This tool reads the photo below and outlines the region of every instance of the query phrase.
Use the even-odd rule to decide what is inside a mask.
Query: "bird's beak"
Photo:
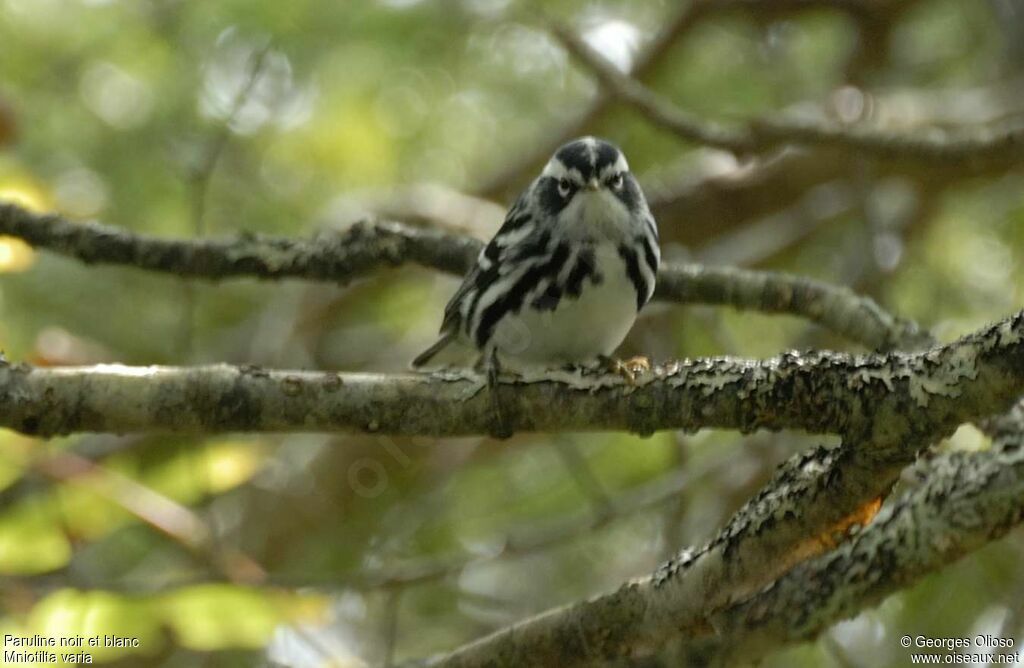
[[[588,191],[595,192],[599,190],[600,186],[599,181],[595,178],[591,178],[588,182],[585,187]]]

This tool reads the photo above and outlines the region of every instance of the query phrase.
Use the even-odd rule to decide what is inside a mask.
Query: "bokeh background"
[[[554,142],[586,131],[621,144],[659,216],[666,258],[784,270],[850,286],[949,340],[1024,305],[1024,170],[1013,166],[978,172],[957,164],[909,165],[878,162],[840,151],[788,150],[753,161],[690,145],[606,99],[547,29],[554,21],[569,26],[622,69],[638,68],[650,85],[687,110],[724,123],[783,113],[903,129],[995,126],[1024,117],[1024,3],[1019,0],[729,3],[725,9],[665,1],[329,0],[0,0],[0,196],[31,208],[170,237],[224,236],[246,231],[296,236],[374,216],[488,237]],[[96,659],[124,666],[249,666],[272,660],[302,666],[379,664],[443,651],[538,611],[605,590],[650,571],[678,548],[705,540],[765,481],[779,460],[819,441],[799,434],[660,433],[646,439],[623,434],[520,435],[512,439],[390,439],[348,435],[78,436],[43,441],[0,430],[0,633],[135,636],[139,650],[97,653]],[[398,371],[432,339],[457,279],[412,267],[389,271],[352,286],[240,280],[214,285],[113,267],[87,267],[0,236],[0,345],[9,359],[42,365],[243,363],[292,368]],[[984,632],[1021,639],[1024,536],[1018,531],[804,645],[770,656],[765,666],[899,666],[909,658],[896,641],[901,635],[966,636]],[[801,320],[714,308],[655,304],[646,310],[621,352],[661,358],[708,355],[768,356],[790,348],[857,349]],[[965,426],[943,448],[986,448],[983,435]]]

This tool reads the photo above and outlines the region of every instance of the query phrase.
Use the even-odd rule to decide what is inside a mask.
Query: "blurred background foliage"
[[[786,270],[851,286],[948,340],[1024,304],[1024,171],[1010,168],[965,178],[957,166],[907,167],[822,151],[784,152],[776,170],[682,142],[623,108],[607,104],[578,123],[600,91],[544,27],[550,21],[566,22],[621,68],[631,68],[664,30],[671,38],[643,74],[650,85],[686,109],[724,122],[788,112],[900,128],[992,125],[1024,114],[1024,1],[867,1],[863,13],[824,1],[706,12],[688,24],[678,19],[690,5],[660,0],[380,0],[374,1],[0,0],[0,196],[32,208],[172,237],[222,236],[246,231],[298,235],[376,215],[490,236],[515,192],[535,170],[507,171],[569,128],[603,135],[622,145],[658,213],[667,257]],[[302,435],[217,437],[79,436],[43,441],[0,430],[0,633],[107,634],[140,637],[141,648],[96,653],[111,665],[254,665],[267,659],[303,666],[379,663],[442,651],[537,611],[591,594],[650,571],[678,547],[703,541],[767,479],[777,461],[817,441],[795,434],[663,433],[646,439],[620,434],[519,436],[507,442]],[[0,236],[0,346],[9,358],[46,365],[234,362],[279,367],[396,371],[431,340],[456,279],[413,268],[398,269],[351,287],[246,281],[209,285],[111,267],[87,267]],[[825,634],[816,642],[771,656],[767,666],[902,666],[899,635],[963,636],[983,631],[1020,639],[1023,535],[1018,532]],[[798,319],[659,304],[646,311],[622,351],[665,357],[729,354],[763,357],[790,348],[851,346]],[[943,448],[986,448],[980,433],[964,427]]]

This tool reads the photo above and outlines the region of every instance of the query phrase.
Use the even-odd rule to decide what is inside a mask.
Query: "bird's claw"
[[[630,386],[635,386],[637,381],[638,376],[651,370],[651,363],[648,357],[644,356],[635,356],[625,360],[607,357],[602,359],[606,366],[607,370],[611,373],[621,376]]]
[[[502,408],[499,393],[500,381],[499,377],[502,369],[496,350],[492,349],[486,357],[484,363],[490,399],[492,415],[492,421],[489,434],[494,438],[501,440],[509,438],[513,435],[513,431],[509,425],[505,413]]]

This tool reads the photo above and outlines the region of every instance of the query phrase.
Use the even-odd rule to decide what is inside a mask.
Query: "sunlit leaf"
[[[132,515],[107,497],[98,492],[97,485],[103,485],[102,477],[95,474],[86,474],[80,477],[60,484],[53,492],[55,502],[60,511],[62,522],[74,536],[89,540],[96,540],[132,520]]]
[[[67,563],[71,556],[71,546],[62,528],[52,504],[46,501],[28,500],[0,515],[0,572],[12,574],[22,574],[41,573],[59,568]]]
[[[82,647],[66,651],[86,651],[98,662],[124,658],[136,654],[153,654],[162,648],[164,640],[160,627],[160,620],[149,600],[124,596],[104,591],[83,591],[65,589],[53,593],[33,608],[27,625],[30,632],[56,638],[82,637],[86,640]],[[96,638],[96,646],[88,646],[91,638]]]
[[[238,441],[240,442],[224,442],[211,444],[206,450],[203,478],[207,484],[207,493],[220,493],[246,482],[258,471],[264,458],[264,454],[255,442]]]
[[[24,271],[31,267],[35,260],[35,254],[32,248],[25,242],[18,238],[7,236],[0,236],[0,273],[12,273]]]
[[[316,168],[347,187],[380,185],[388,182],[395,172],[397,158],[392,138],[371,103],[347,101],[320,109],[311,121],[285,136],[275,144],[272,150],[275,157],[301,170]]]
[[[37,441],[10,430],[0,429],[0,490],[11,484],[24,472],[33,448]]]
[[[25,178],[15,177],[0,180],[0,201],[10,202],[29,210],[39,212],[46,212],[51,205],[51,199],[41,186]]]
[[[212,584],[187,588],[164,596],[161,600],[162,614],[182,645],[199,650],[213,650],[231,647],[261,647],[268,642],[276,626],[288,617],[272,596],[265,592],[231,585]]]

